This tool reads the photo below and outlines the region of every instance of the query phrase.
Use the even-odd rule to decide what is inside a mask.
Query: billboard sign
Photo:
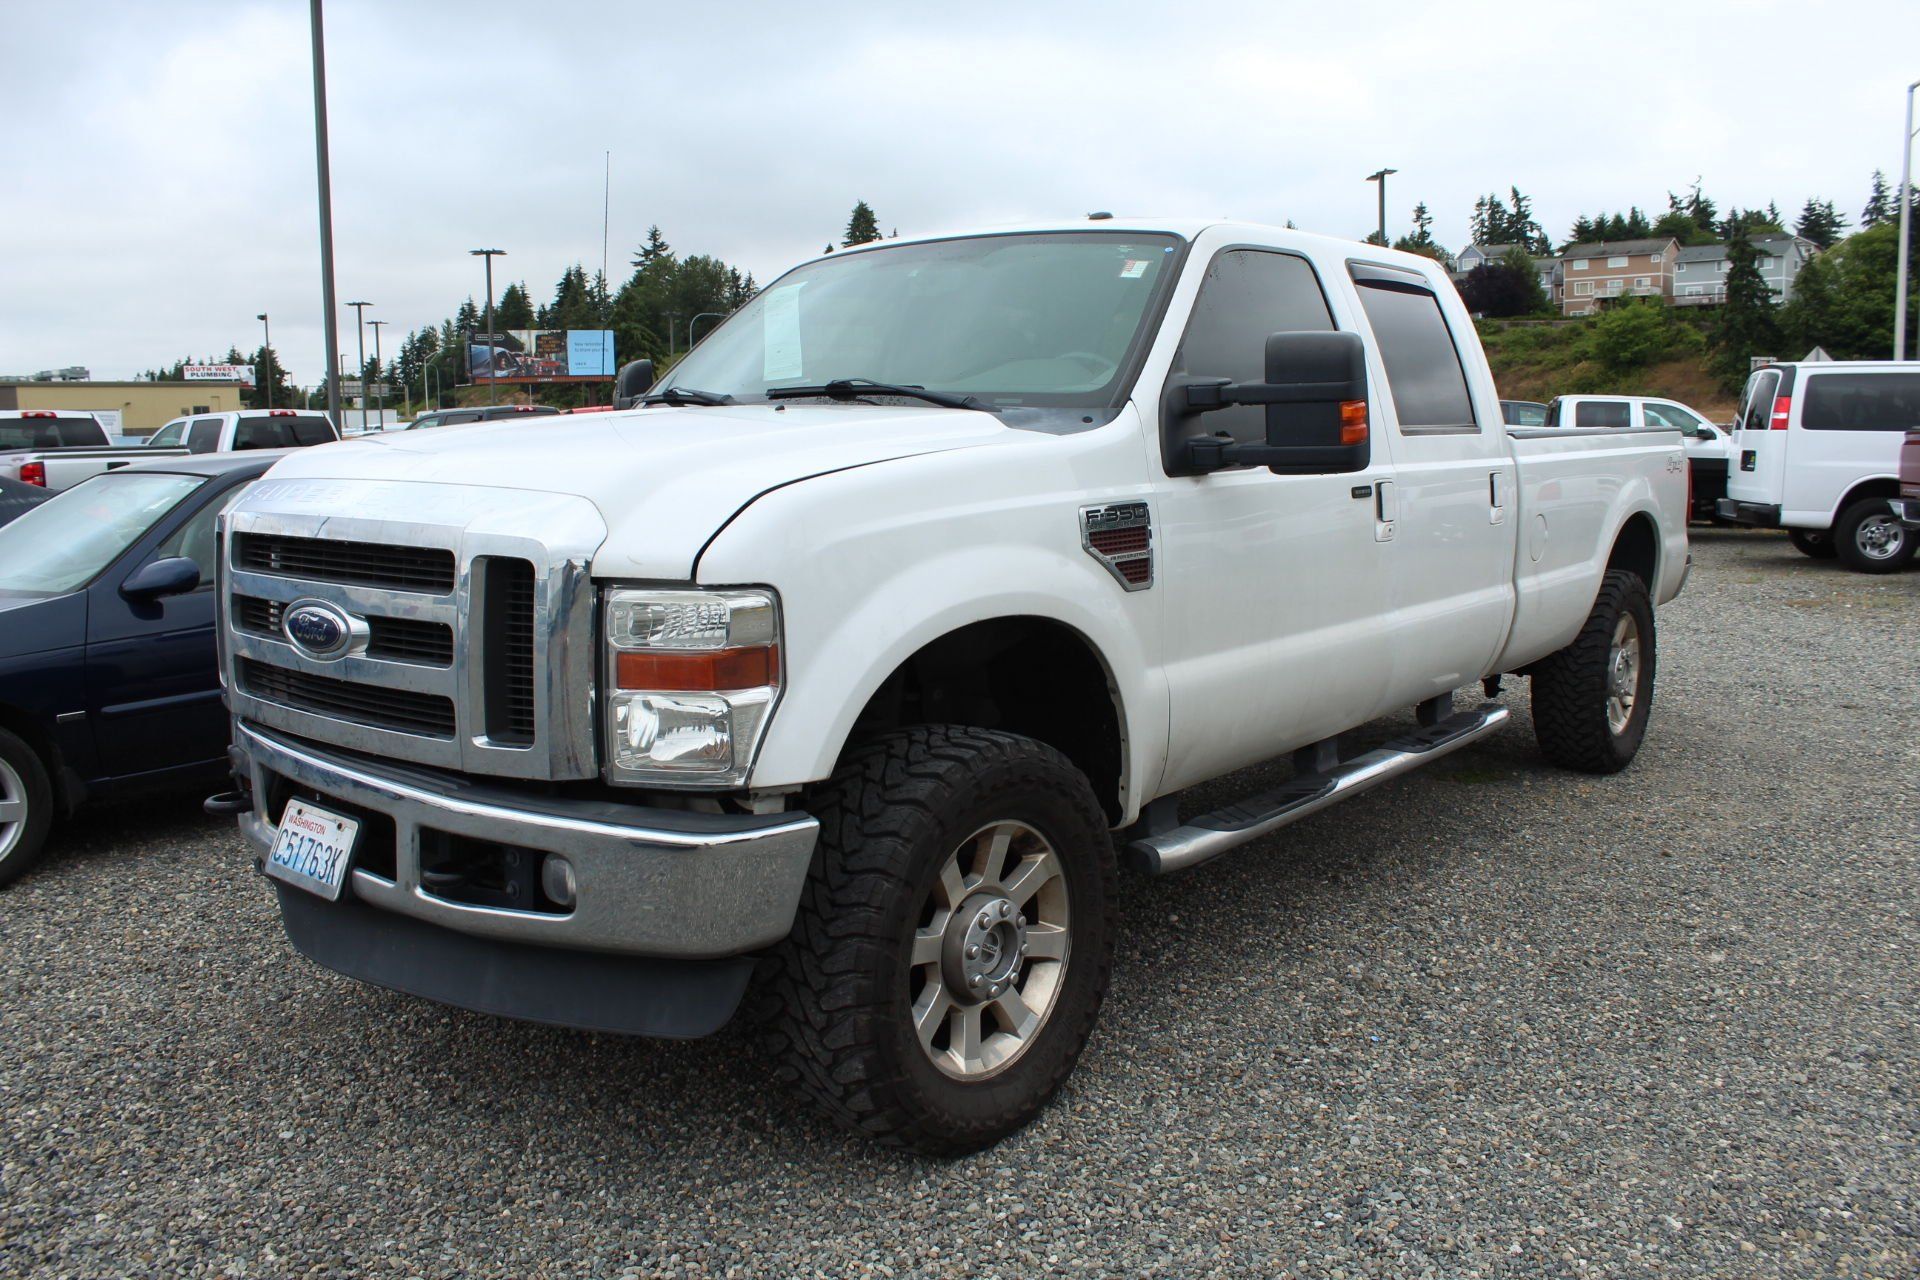
[[[611,380],[616,370],[613,332],[608,330],[518,330],[473,334],[468,349],[470,378],[474,382],[538,383]]]
[[[238,382],[251,387],[255,381],[254,367],[249,364],[188,364],[183,366],[183,379],[187,381],[211,381]]]

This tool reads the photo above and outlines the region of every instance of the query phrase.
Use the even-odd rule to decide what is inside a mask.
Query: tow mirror
[[[129,575],[118,588],[122,596],[132,601],[149,601],[190,592],[198,587],[201,576],[198,564],[188,557],[168,557],[149,562]]]
[[[1276,332],[1265,341],[1263,383],[1232,383],[1225,380],[1179,380],[1170,386],[1166,411],[1182,417],[1235,405],[1262,405],[1265,409],[1265,444],[1238,443],[1223,434],[1188,439],[1186,460],[1192,470],[1204,472],[1234,466],[1265,466],[1275,474],[1325,474],[1363,470],[1371,460],[1365,346],[1356,332]]]
[[[654,362],[644,359],[627,363],[618,371],[612,404],[615,409],[627,409],[633,407],[655,382]]]

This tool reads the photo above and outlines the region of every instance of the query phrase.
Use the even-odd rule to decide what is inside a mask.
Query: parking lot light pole
[[[1378,231],[1380,243],[1384,245],[1388,244],[1386,233],[1386,177],[1398,172],[1396,168],[1383,168],[1370,175],[1364,180],[1378,183]]]
[[[322,0],[310,0],[310,21],[314,91],[317,173],[326,365],[331,370],[335,365],[339,348],[335,296],[331,216],[330,173],[325,84]],[[328,382],[328,413],[336,428],[340,426],[340,406],[336,379],[329,377]]]
[[[388,322],[378,318],[368,323],[374,330],[375,356],[375,383],[378,411],[381,418],[382,431],[386,427],[384,411],[384,368],[381,355],[380,328]]]
[[[1909,269],[1912,200],[1911,193],[1911,171],[1912,143],[1915,135],[1914,118],[1914,97],[1920,81],[1916,81],[1906,88],[1906,108],[1902,150],[1902,169],[1898,192],[1900,204],[1900,220],[1894,328],[1894,360],[1904,360],[1907,354],[1906,333],[1908,305]]]
[[[356,310],[359,356],[358,377],[362,384],[361,401],[362,428],[363,434],[367,427],[365,339],[364,326],[364,309],[374,304],[364,301],[356,301],[345,304]]]
[[[486,269],[486,329],[490,355],[487,363],[489,394],[489,404],[496,403],[497,383],[494,376],[497,371],[494,367],[492,353],[498,350],[493,345],[493,289],[491,277],[491,261],[493,256],[505,256],[505,251],[497,249],[472,249],[469,255],[483,257]]]
[[[258,372],[265,391],[265,407],[269,409],[273,408],[272,399],[271,374],[272,360],[269,318],[267,313],[261,313],[256,317],[263,323],[263,358],[260,363],[264,367]]]

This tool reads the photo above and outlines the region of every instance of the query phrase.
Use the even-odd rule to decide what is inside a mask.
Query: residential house
[[[1726,299],[1727,244],[1720,243],[1680,249],[1675,266],[1673,300],[1678,305],[1702,305],[1724,303]],[[1756,267],[1773,294],[1776,303],[1784,303],[1791,298],[1798,274],[1819,250],[1817,245],[1803,237],[1782,233],[1752,237],[1751,242],[1757,252]]]
[[[1560,309],[1562,299],[1564,264],[1562,259],[1555,257],[1535,257],[1533,261],[1542,289],[1554,309]]]
[[[1526,246],[1515,244],[1501,244],[1491,245],[1469,244],[1456,258],[1457,271],[1462,275],[1490,262],[1497,262],[1510,252],[1517,249],[1523,252],[1528,252]]]
[[[1563,279],[1560,308],[1565,316],[1592,315],[1604,302],[1625,297],[1654,297],[1666,302],[1672,298],[1678,242],[1671,237],[1610,242],[1593,242],[1573,245],[1562,255]]]

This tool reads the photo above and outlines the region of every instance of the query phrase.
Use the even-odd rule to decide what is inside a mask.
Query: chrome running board
[[[1150,874],[1159,875],[1187,869],[1469,745],[1505,722],[1510,714],[1506,707],[1488,703],[1474,710],[1461,712],[1321,772],[1300,774],[1273,790],[1239,802],[1170,829],[1133,840],[1128,847],[1135,863]]]

